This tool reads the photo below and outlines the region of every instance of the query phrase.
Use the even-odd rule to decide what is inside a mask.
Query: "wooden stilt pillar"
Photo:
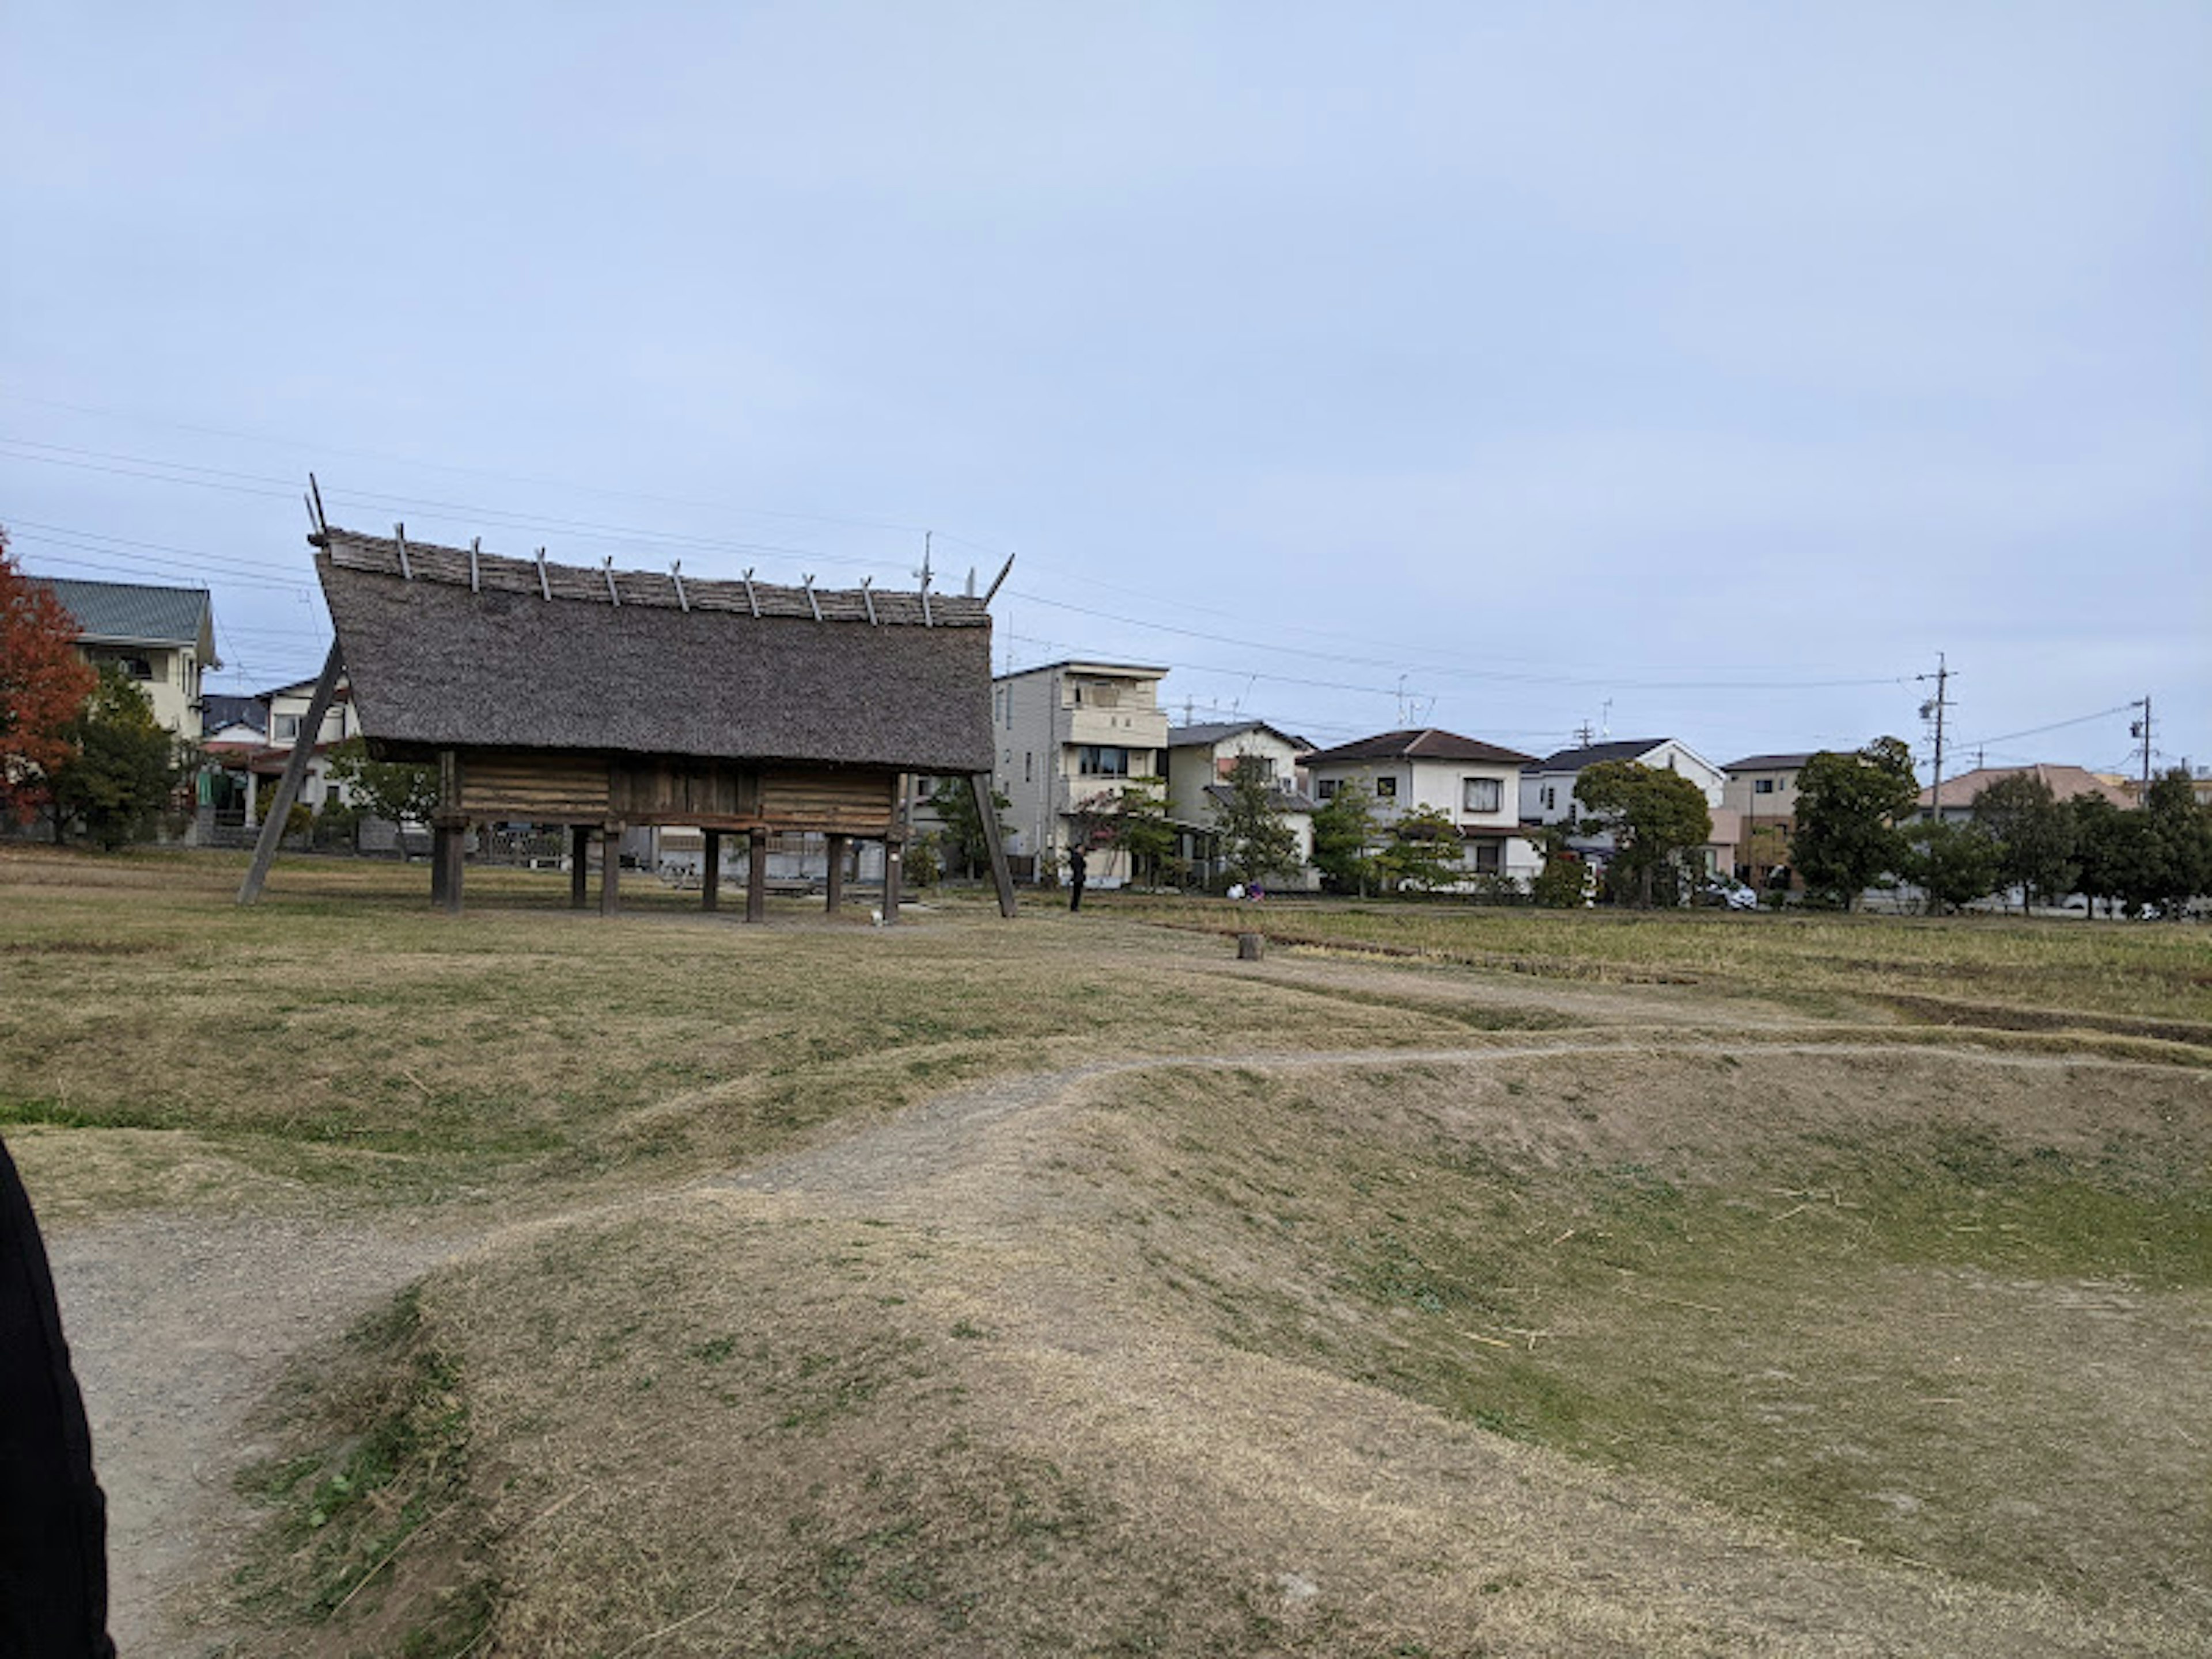
[[[745,920],[749,923],[764,922],[766,909],[767,859],[767,831],[756,829],[748,833],[748,862]]]
[[[434,861],[433,879],[434,902],[448,914],[459,915],[462,908],[462,895],[466,838],[465,821],[446,821],[434,823]]]
[[[903,847],[908,827],[909,792],[913,786],[909,775],[901,775],[896,781],[896,796],[890,834],[885,838],[882,925],[896,925],[902,896],[903,867]]]
[[[1012,919],[1017,914],[1017,901],[1003,845],[991,774],[985,771],[970,775],[971,792],[985,836],[1002,918]]]
[[[826,884],[826,911],[835,916],[843,904],[845,870],[849,842],[847,836],[832,834],[827,839],[829,860]]]
[[[588,857],[592,832],[589,826],[578,824],[570,827],[571,891],[570,901],[572,908],[585,909],[588,902]]]
[[[612,917],[619,913],[620,848],[622,828],[618,823],[609,823],[601,828],[602,864],[600,890],[600,911],[603,916]]]
[[[702,910],[708,912],[717,911],[719,908],[722,831],[713,829],[703,830],[704,842],[702,886]]]

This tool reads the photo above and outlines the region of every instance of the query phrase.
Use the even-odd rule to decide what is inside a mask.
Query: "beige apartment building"
[[[1110,799],[1133,780],[1165,781],[1169,720],[1159,702],[1158,686],[1169,671],[1160,667],[1072,659],[995,677],[992,723],[998,749],[994,785],[1007,799],[1008,852],[1018,859],[1036,860],[1036,874],[1065,873],[1066,851],[1076,838],[1078,821],[1085,805]],[[1088,880],[1097,886],[1117,886],[1130,878],[1124,856],[1108,848],[1089,851]]]

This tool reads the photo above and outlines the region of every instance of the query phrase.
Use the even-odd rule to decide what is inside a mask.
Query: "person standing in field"
[[[1071,847],[1068,855],[1071,884],[1070,912],[1079,910],[1087,874],[1087,856],[1080,846]]]

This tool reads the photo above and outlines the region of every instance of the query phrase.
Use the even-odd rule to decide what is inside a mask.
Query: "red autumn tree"
[[[47,801],[51,774],[73,752],[70,728],[96,684],[96,674],[75,652],[76,622],[47,586],[22,575],[8,548],[4,529],[0,529],[0,820],[25,821]]]

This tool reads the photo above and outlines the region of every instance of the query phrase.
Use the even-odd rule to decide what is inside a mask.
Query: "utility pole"
[[[2142,744],[2142,793],[2138,805],[2147,805],[2152,775],[2153,722],[2151,696],[2147,695],[2129,706],[2142,709],[2142,718],[2130,726],[2130,735],[2140,738]]]
[[[1919,712],[1923,720],[1933,717],[1935,726],[1934,775],[1931,793],[1932,805],[1931,821],[1941,823],[1942,806],[1941,794],[1943,774],[1945,714],[1948,705],[1947,689],[1948,674],[1945,653],[1939,652],[1939,668],[1933,675],[1923,674],[1915,678],[1922,681],[1933,679],[1937,686],[1936,696],[1923,702]]]

